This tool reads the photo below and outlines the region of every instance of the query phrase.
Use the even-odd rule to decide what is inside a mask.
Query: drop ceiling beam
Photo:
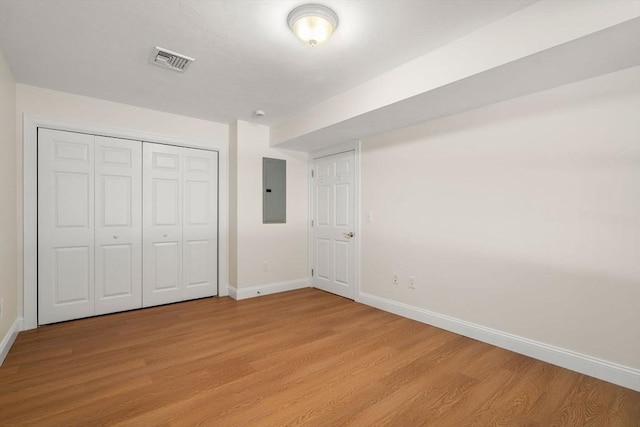
[[[312,151],[343,142],[437,118],[622,69],[640,64],[640,3],[633,1],[541,1],[443,47],[407,63],[363,84],[319,104],[271,128],[271,146],[304,151]]]

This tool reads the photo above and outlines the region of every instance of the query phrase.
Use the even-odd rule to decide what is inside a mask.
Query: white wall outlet
[[[408,276],[408,287],[411,289],[415,289],[415,276]]]
[[[268,272],[269,270],[269,263],[266,261],[264,261],[263,264],[263,272]]]
[[[392,280],[393,285],[398,285],[399,281],[398,283],[398,275],[397,273],[393,273]]]
[[[373,222],[373,212],[371,211],[367,211],[366,214],[366,223],[372,224]]]

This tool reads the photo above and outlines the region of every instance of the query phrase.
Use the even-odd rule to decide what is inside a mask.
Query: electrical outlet
[[[268,272],[269,270],[269,263],[265,261],[263,263],[263,272]]]
[[[397,273],[393,273],[392,280],[393,285],[398,285],[399,281],[398,283],[398,275]]]
[[[373,222],[373,212],[369,211],[367,211],[366,216],[366,223],[372,224]]]
[[[411,289],[416,289],[415,284],[415,276],[408,276],[408,287]]]

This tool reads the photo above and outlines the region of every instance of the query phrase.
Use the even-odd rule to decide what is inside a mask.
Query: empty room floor
[[[20,333],[0,370],[0,425],[77,426],[116,425],[147,426],[171,425],[240,426],[276,426],[299,425],[322,426],[420,426],[506,425],[513,426],[640,426],[640,393],[335,296],[312,288],[238,301],[226,298],[211,298],[57,324]]]

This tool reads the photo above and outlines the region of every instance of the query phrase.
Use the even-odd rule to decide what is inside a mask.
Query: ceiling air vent
[[[184,72],[195,58],[193,58],[156,46],[150,59],[150,63],[158,66],[180,72]]]

